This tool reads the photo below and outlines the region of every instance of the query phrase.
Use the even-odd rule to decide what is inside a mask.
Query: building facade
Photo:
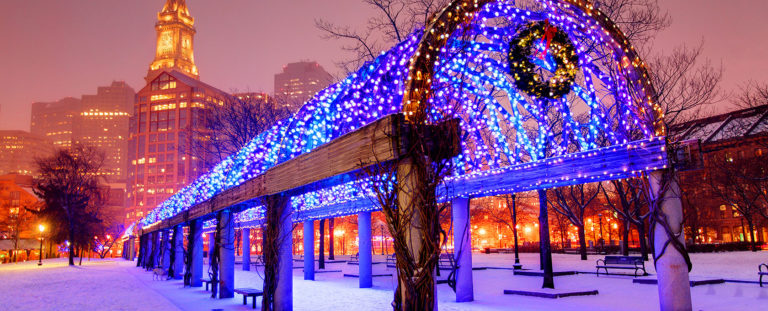
[[[134,105],[135,91],[123,81],[115,81],[109,86],[98,87],[96,95],[82,95],[81,110],[77,116],[73,128],[73,142],[96,147],[105,153],[105,162],[101,172],[108,182],[124,184],[126,180],[127,160],[127,144],[129,133],[128,122]]]
[[[192,55],[192,43],[195,30],[185,2],[168,0],[159,14],[156,29],[158,37],[156,57],[150,66],[146,79],[147,83],[137,94],[129,124],[128,157],[128,209],[126,214],[127,224],[136,221],[177,191],[197,178],[204,170],[204,162],[194,147],[206,139],[205,117],[212,105],[223,105],[230,95],[200,81]]]
[[[327,87],[332,82],[332,76],[321,66],[317,62],[311,61],[303,61],[285,65],[282,72],[275,75],[274,80],[274,84],[275,96],[281,105],[293,112],[297,110],[317,93]]]
[[[38,224],[37,217],[26,209],[35,209],[39,200],[34,194],[31,188],[33,181],[32,176],[15,174],[0,175],[0,262],[5,263],[9,261],[28,260],[25,252],[19,251],[33,249],[38,247],[36,238],[39,234],[36,229]]]
[[[688,243],[693,243],[694,237],[697,243],[717,243],[749,241],[751,236],[745,217],[738,212],[738,208],[726,202],[716,194],[710,185],[713,174],[713,168],[723,163],[736,162],[755,163],[755,169],[761,169],[759,164],[768,162],[768,104],[762,106],[740,110],[692,121],[670,128],[670,132],[678,141],[691,140],[699,140],[701,145],[703,169],[681,172],[680,177],[680,186],[683,192],[683,204],[687,214],[686,218]],[[754,232],[755,240],[763,243],[768,241],[768,221],[759,214],[753,217],[755,224]],[[768,172],[762,172],[764,177]],[[758,201],[758,205],[763,203]]]
[[[0,175],[9,174],[35,175],[37,170],[35,160],[42,157],[51,155],[54,150],[54,146],[52,142],[44,137],[24,131],[12,130],[4,130],[0,132]]]
[[[32,104],[31,117],[31,133],[51,140],[56,147],[61,147],[66,148],[71,147],[73,140],[73,131],[75,120],[82,110],[81,101],[79,98],[67,97],[55,102],[36,102]]]

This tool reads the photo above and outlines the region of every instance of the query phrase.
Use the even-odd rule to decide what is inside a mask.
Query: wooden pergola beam
[[[284,192],[364,168],[378,162],[384,162],[397,159],[405,153],[404,147],[400,140],[400,132],[404,123],[402,114],[392,114],[333,140],[309,152],[272,167],[264,173],[237,186],[228,189],[203,202],[196,204],[185,211],[149,227],[142,228],[143,233],[169,228],[193,219],[201,218],[209,214],[261,197]]]

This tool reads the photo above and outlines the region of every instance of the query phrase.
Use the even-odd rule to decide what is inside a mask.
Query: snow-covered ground
[[[41,268],[35,262],[0,265],[0,310],[238,310],[250,310],[250,303],[243,307],[241,295],[230,299],[211,299],[209,294],[200,288],[183,288],[181,281],[153,281],[151,273],[135,267],[135,263],[120,259],[84,261],[82,267],[67,267],[64,259],[46,260]],[[474,271],[475,302],[455,304],[453,291],[446,285],[437,285],[440,310],[658,310],[658,294],[656,285],[633,284],[631,276],[596,276],[592,273],[555,277],[555,284],[558,290],[599,290],[599,295],[553,299],[508,295],[503,294],[503,289],[538,290],[541,284],[541,277],[514,276],[511,270],[490,269]],[[300,262],[294,262],[294,310],[389,310],[395,282],[393,277],[374,277],[374,288],[359,290],[357,278],[342,277],[343,273],[357,273],[357,266],[340,263],[327,264],[327,270],[340,270],[344,272],[318,273],[315,281],[304,281]],[[725,283],[692,287],[694,310],[768,310],[768,287],[761,288],[756,284]],[[692,279],[719,278],[749,281],[757,281],[757,264],[768,261],[768,252],[738,252],[713,254],[693,254]],[[586,261],[580,261],[576,255],[554,254],[555,271],[573,270],[594,273],[594,262],[599,256],[592,256]],[[473,254],[474,267],[510,267],[514,261],[512,254]],[[261,271],[240,271],[239,265],[236,274],[236,287],[261,287]],[[538,269],[538,254],[520,254],[524,268]],[[382,264],[374,265],[374,273],[392,273]],[[650,261],[646,267],[652,278],[656,276]],[[383,261],[383,256],[376,255],[374,261]]]

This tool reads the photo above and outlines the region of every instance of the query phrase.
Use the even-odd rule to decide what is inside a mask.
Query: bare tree
[[[681,194],[681,200],[683,205],[684,217],[684,221],[686,232],[686,237],[691,238],[691,244],[696,244],[700,235],[706,233],[706,228],[710,225],[716,224],[716,216],[712,208],[708,208],[703,206],[696,201],[697,196],[695,191],[684,189]],[[703,239],[706,244],[706,234]]]
[[[340,40],[346,42],[342,49],[352,55],[348,58],[340,61],[336,64],[347,72],[354,72],[364,63],[375,59],[380,53],[396,43],[403,41],[411,33],[417,28],[426,25],[430,16],[447,5],[448,0],[418,0],[414,1],[396,0],[361,0],[377,13],[369,19],[364,29],[355,29],[349,26],[338,25],[322,19],[315,20],[316,27],[323,32],[323,37],[327,39]]]
[[[204,126],[198,127],[193,127],[191,143],[187,146],[179,145],[180,151],[188,155],[203,159],[206,168],[210,168],[243,148],[258,135],[268,129],[280,120],[288,117],[290,113],[286,105],[264,94],[256,93],[237,94],[227,97],[222,104],[212,104],[203,115]]]
[[[99,174],[104,162],[105,157],[103,153],[94,148],[77,144],[69,149],[60,149],[53,156],[36,160],[40,176],[35,182],[33,191],[44,200],[45,204],[43,208],[39,213],[45,217],[64,217],[57,222],[67,225],[63,228],[67,233],[68,239],[71,244],[69,248],[69,265],[74,265],[74,251],[76,247],[81,249],[90,245],[92,239],[90,233],[89,226],[100,221],[97,215],[98,208],[102,205],[103,193],[102,181]]]
[[[742,108],[750,108],[764,105],[768,104],[768,83],[761,83],[754,81],[747,81],[741,88],[739,94],[736,98],[736,105]]]
[[[648,247],[646,235],[646,224],[647,220],[650,215],[645,197],[642,192],[643,188],[641,180],[637,178],[628,178],[630,179],[617,180],[611,181],[601,188],[606,203],[617,215],[624,223],[623,236],[623,255],[627,257],[629,246],[628,244],[630,223],[637,228],[641,254],[644,260],[648,260]]]
[[[749,228],[749,234],[753,251],[757,251],[757,246],[754,234],[755,216],[759,215],[763,208],[760,201],[762,197],[761,191],[764,190],[755,187],[754,181],[764,178],[765,174],[765,165],[761,165],[749,159],[741,158],[736,158],[733,154],[725,153],[713,154],[707,162],[708,186],[712,193],[738,212],[748,224]],[[760,168],[755,166],[764,166]]]
[[[556,212],[566,217],[573,225],[577,227],[579,238],[581,260],[587,260],[586,240],[585,229],[585,215],[592,202],[597,196],[602,188],[602,183],[595,184],[582,184],[557,188],[551,190],[555,198],[554,202],[549,202],[551,208]]]

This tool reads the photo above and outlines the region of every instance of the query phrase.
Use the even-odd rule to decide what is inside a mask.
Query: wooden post
[[[174,272],[173,279],[182,279],[184,270],[184,256],[183,241],[184,239],[183,228],[181,225],[177,225],[174,229],[174,239],[175,243],[172,246],[174,254],[174,262],[172,263]]]
[[[314,221],[310,220],[304,222],[303,227],[304,269],[304,280],[315,280],[314,273],[315,275],[314,266]]]
[[[191,254],[190,282],[189,287],[201,287],[202,285],[201,279],[203,276],[203,260],[204,262],[203,250],[204,246],[202,236],[202,220],[197,219],[190,221],[190,234],[193,242],[190,250]]]
[[[656,266],[660,307],[662,311],[692,310],[692,306],[689,280],[688,267],[684,256],[675,248],[670,245],[664,248],[668,239],[676,239],[668,235],[662,224],[656,223],[653,228],[654,244],[654,252],[656,260]],[[679,188],[674,173],[663,171],[656,171],[648,174],[651,191],[658,199],[662,200],[658,208],[661,208],[661,212],[668,222],[673,234],[677,236],[678,241],[684,246],[685,240],[683,229],[683,212]],[[665,183],[667,184],[665,189],[661,189]],[[660,255],[663,249],[664,254]]]
[[[234,216],[230,210],[225,210],[221,212],[221,228],[219,250],[220,259],[219,262],[219,279],[220,283],[219,290],[219,298],[221,299],[234,297],[234,284],[235,278],[234,273],[235,267],[235,248],[234,244],[235,240],[235,223]]]
[[[293,310],[292,276],[293,272],[292,243],[292,231],[291,208],[288,204],[289,199],[280,200],[282,205],[280,209],[282,212],[279,219],[280,223],[280,234],[278,238],[279,250],[279,264],[278,277],[274,300],[274,311],[288,311]]]
[[[362,212],[358,214],[359,257],[358,255],[359,271],[359,288],[372,288],[372,240],[371,217],[371,212]]]
[[[398,190],[399,192],[397,198],[400,207],[398,211],[404,217],[409,217],[411,221],[411,225],[406,232],[407,247],[410,254],[413,254],[413,258],[415,262],[419,262],[421,252],[423,245],[423,237],[420,230],[421,224],[420,213],[416,210],[422,202],[418,202],[424,197],[419,191],[425,181],[421,177],[411,158],[400,162],[397,168]],[[433,293],[434,303],[433,310],[438,311],[437,298],[437,289],[433,270],[433,281],[431,285]],[[407,297],[406,286],[400,283],[400,301],[405,302]],[[417,297],[414,299],[420,299],[423,297]]]
[[[454,241],[454,261],[457,265],[456,278],[456,302],[469,302],[474,300],[472,269],[472,256],[471,252],[472,248],[470,230],[471,225],[470,220],[470,200],[466,198],[459,198],[452,200],[451,205],[453,229]]]
[[[250,257],[250,228],[244,228],[241,230],[242,250],[242,271],[250,271],[250,266],[251,262]]]

